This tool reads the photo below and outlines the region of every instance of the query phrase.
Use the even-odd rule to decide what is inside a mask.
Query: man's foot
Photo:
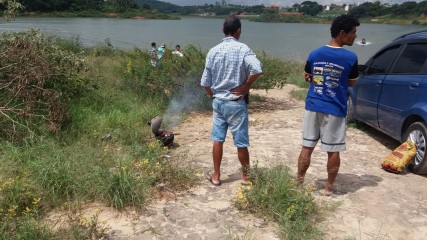
[[[255,184],[250,180],[242,180],[241,183],[241,185],[245,186],[249,186]]]
[[[323,195],[325,196],[329,196],[333,195],[333,189],[331,188],[325,187],[325,188],[320,190],[319,192]]]
[[[215,186],[219,186],[221,185],[221,181],[220,180],[216,181],[214,180],[212,175],[207,176],[206,178],[211,184]]]
[[[297,176],[296,180],[296,184],[298,187],[302,187],[304,182],[304,177]]]

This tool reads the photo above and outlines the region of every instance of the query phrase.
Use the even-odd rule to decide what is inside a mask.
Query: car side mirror
[[[368,67],[369,66],[363,65],[358,65],[358,70],[361,75],[366,75]]]

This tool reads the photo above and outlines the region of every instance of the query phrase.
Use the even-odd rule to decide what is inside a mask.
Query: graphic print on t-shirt
[[[317,94],[325,94],[330,97],[335,97],[336,93],[334,89],[339,87],[339,80],[344,69],[344,67],[335,63],[325,62],[315,62],[313,65],[313,81],[316,86],[319,86],[314,88],[314,92]],[[321,85],[324,86],[324,89],[319,89]]]

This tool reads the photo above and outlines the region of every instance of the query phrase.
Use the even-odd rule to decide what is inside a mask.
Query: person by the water
[[[257,59],[256,55],[246,44],[239,42],[242,29],[240,19],[234,15],[226,17],[223,26],[224,37],[220,43],[214,47],[210,49],[207,55],[204,71],[201,80],[201,86],[205,87],[207,94],[212,98],[213,120],[211,135],[213,142],[212,152],[213,158],[213,173],[206,178],[214,185],[217,186],[221,185],[220,174],[220,170],[223,154],[223,145],[229,128],[233,137],[234,144],[237,149],[237,157],[241,164],[242,168],[242,184],[246,185],[250,184],[249,173],[250,162],[248,149],[249,145],[249,132],[248,107],[245,98],[254,83],[262,73],[262,63]]]
[[[360,25],[359,20],[350,15],[344,14],[334,19],[331,26],[331,41],[326,45],[314,50],[309,54],[304,71],[306,81],[311,83],[307,94],[305,108],[306,109],[303,120],[302,147],[298,160],[298,168],[297,175],[298,183],[302,184],[311,162],[311,156],[318,142],[322,142],[320,148],[327,153],[327,160],[326,167],[328,176],[326,185],[322,191],[323,194],[329,196],[333,194],[333,185],[338,173],[340,165],[340,152],[345,150],[346,146],[345,142],[347,125],[346,124],[348,88],[356,82],[359,74],[357,69],[358,63],[357,54],[343,48],[343,45],[352,46],[357,36],[356,32],[356,28]]]
[[[157,50],[156,43],[154,42],[151,43],[151,48],[148,52],[150,57],[150,61],[152,65],[152,66],[156,67],[158,65],[157,54]]]

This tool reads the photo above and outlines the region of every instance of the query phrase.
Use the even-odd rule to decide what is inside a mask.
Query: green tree
[[[23,5],[18,2],[15,0],[0,0],[0,6],[2,6],[1,17],[0,22],[6,22],[14,19],[16,15],[19,11],[23,9]]]
[[[308,15],[315,16],[323,10],[323,6],[318,4],[317,2],[307,1],[305,1],[301,3],[300,12],[304,12],[303,13]]]
[[[418,6],[417,10],[419,15],[423,14],[427,14],[427,1],[423,1],[419,3],[418,2]]]
[[[414,1],[408,1],[410,2],[405,2],[397,6],[393,13],[396,15],[401,15],[405,16],[417,14],[418,4]]]
[[[134,0],[111,0],[107,2],[112,6],[113,6],[114,10],[118,12],[123,12],[131,8],[137,8],[137,5]]]
[[[245,8],[245,11],[247,11],[253,14],[262,14],[265,8],[264,5],[255,5],[253,6],[249,6]]]
[[[99,11],[103,9],[104,4],[104,0],[71,0],[71,2],[69,10],[71,11],[75,11],[94,10]]]
[[[46,12],[59,11],[63,11],[67,10],[70,6],[71,2],[71,0],[21,0],[22,5],[25,6],[26,11],[35,11]]]
[[[261,14],[261,18],[268,22],[277,22],[280,17],[277,9],[265,9],[262,15]]]
[[[388,12],[387,8],[382,5],[379,1],[375,1],[377,2],[366,2],[360,5],[353,8],[348,13],[358,18],[367,17],[374,17],[384,15],[388,13]]]

